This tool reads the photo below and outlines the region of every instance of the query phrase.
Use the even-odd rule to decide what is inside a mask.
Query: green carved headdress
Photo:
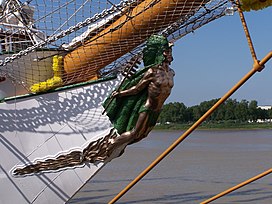
[[[143,51],[143,58],[144,66],[152,66],[160,64],[164,61],[165,58],[163,54],[164,51],[170,48],[169,45],[167,38],[161,35],[152,35],[147,41],[146,46]]]

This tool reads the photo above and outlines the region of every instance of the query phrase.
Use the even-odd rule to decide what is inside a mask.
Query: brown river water
[[[200,130],[194,132],[190,135],[171,153],[119,200],[115,203],[130,204],[150,204],[155,203],[170,204],[194,204],[199,203],[219,193],[248,179],[272,168],[272,130],[218,130],[214,131],[204,130]],[[159,155],[181,135],[183,131],[152,131],[148,137],[136,144],[128,146],[124,154],[119,158],[113,160],[109,163],[70,200],[69,204],[104,204],[110,201]],[[238,204],[272,204],[272,174],[270,174],[215,201],[211,202],[217,204],[229,204],[233,203]]]

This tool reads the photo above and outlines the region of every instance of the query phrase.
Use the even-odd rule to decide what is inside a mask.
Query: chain
[[[44,47],[46,45],[56,41],[72,33],[97,21],[106,17],[107,16],[112,14],[128,6],[137,2],[137,0],[124,0],[119,3],[120,4],[115,5],[108,9],[103,10],[102,12],[86,19],[82,22],[77,23],[75,26],[71,26],[71,27],[56,34],[51,36],[45,40],[38,43],[26,49],[14,54],[9,57],[7,57],[3,60],[0,60],[0,66],[4,66],[8,63],[12,62],[16,59],[20,58],[36,50],[36,49]]]

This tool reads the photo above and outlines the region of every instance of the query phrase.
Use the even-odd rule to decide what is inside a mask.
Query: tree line
[[[272,109],[266,110],[259,108],[256,100],[249,101],[245,100],[241,100],[240,102],[235,99],[228,99],[208,117],[206,121],[211,122],[229,121],[238,122],[247,122],[249,121],[256,122],[258,118],[263,120],[272,118]],[[211,99],[213,100],[203,102],[197,105],[190,107],[185,107],[184,103],[178,102],[172,102],[164,105],[162,111],[158,120],[159,123],[164,124],[169,122],[172,123],[182,124],[186,123],[195,122],[213,106],[219,99]]]

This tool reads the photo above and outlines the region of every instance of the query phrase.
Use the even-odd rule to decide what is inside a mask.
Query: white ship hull
[[[42,204],[54,203],[54,204],[67,202],[106,162],[99,162],[95,164],[89,163],[74,167],[64,168],[54,171],[41,172],[37,174],[33,174],[21,176],[16,176],[12,173],[17,167],[26,165],[38,160],[43,160],[47,158],[55,158],[60,155],[76,150],[81,151],[91,142],[103,137],[108,134],[112,126],[107,116],[101,114],[103,110],[101,105],[107,96],[116,85],[118,80],[111,80],[103,82],[67,89],[45,94],[10,100],[0,103],[0,155],[0,186],[2,187],[0,193],[0,204],[15,203],[37,203]]]

